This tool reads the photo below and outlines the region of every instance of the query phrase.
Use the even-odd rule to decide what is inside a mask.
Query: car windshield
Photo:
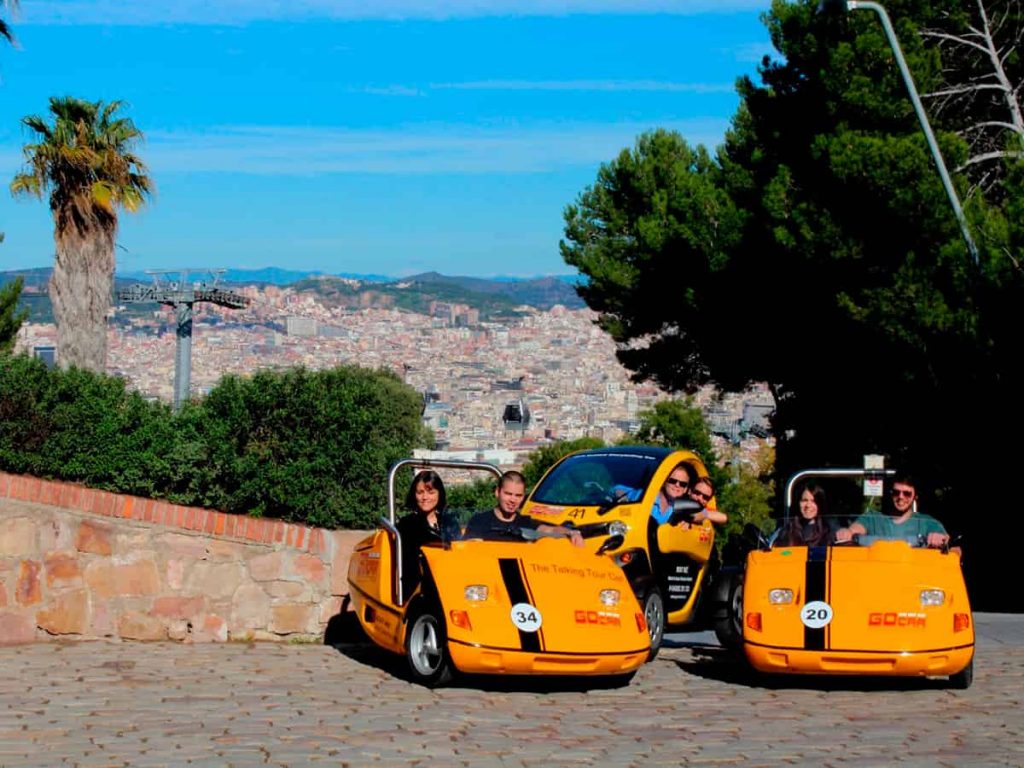
[[[536,503],[565,506],[580,505],[600,505],[608,503],[616,498],[616,491],[641,492],[646,489],[658,465],[658,461],[655,457],[629,453],[601,453],[570,456],[557,465],[540,483],[531,496],[531,500]],[[635,498],[635,494],[630,493],[630,498]]]
[[[777,528],[768,536],[773,546],[822,546],[836,544],[836,532],[857,522],[864,530],[846,543],[853,545],[869,545],[879,540],[904,541],[913,546],[923,546],[929,532],[941,529],[941,524],[926,515],[913,514],[906,518],[883,512],[883,508],[889,509],[889,505],[883,504],[882,484],[868,482],[862,476],[832,477],[811,475],[794,485],[787,514],[777,521]]]

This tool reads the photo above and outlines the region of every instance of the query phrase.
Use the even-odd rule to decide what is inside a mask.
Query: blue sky
[[[676,129],[692,144],[718,145],[738,104],[733,83],[772,50],[760,18],[768,0],[300,0],[23,0],[11,21],[19,46],[0,46],[0,226],[0,271],[52,264],[52,223],[46,202],[11,198],[5,187],[22,166],[23,116],[46,113],[50,95],[125,101],[124,111],[146,135],[138,152],[148,165],[158,193],[141,213],[121,215],[117,270],[272,266],[325,272],[403,276],[432,269],[450,275],[521,277],[573,273],[558,254],[563,208],[595,179],[597,168],[653,126]]]

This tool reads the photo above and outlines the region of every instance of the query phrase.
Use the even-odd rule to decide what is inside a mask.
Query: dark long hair
[[[436,471],[427,469],[419,472],[413,478],[404,502],[404,508],[413,512],[420,512],[419,506],[417,505],[415,493],[417,485],[423,483],[438,491],[438,502],[436,510],[440,513],[446,508],[446,493],[443,481],[440,476]]]
[[[817,518],[825,518],[828,514],[828,508],[827,497],[823,487],[817,483],[812,481],[805,484],[801,487],[796,498],[796,506],[797,504],[796,516],[802,517],[799,507],[800,501],[804,492],[810,492],[817,506]]]
[[[818,508],[817,515],[811,519],[804,518],[798,508],[784,522],[775,543],[781,546],[819,546],[831,543],[833,535],[833,525],[827,518],[828,512],[826,494],[822,487],[814,482],[808,482],[799,489],[797,504],[805,491],[810,492]]]

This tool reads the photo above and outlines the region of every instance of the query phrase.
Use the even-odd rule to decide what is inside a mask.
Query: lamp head
[[[844,14],[849,10],[849,6],[847,0],[820,0],[817,9],[818,14]]]

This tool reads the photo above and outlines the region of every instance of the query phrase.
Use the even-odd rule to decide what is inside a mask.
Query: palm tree
[[[114,273],[118,207],[135,212],[152,192],[152,182],[143,163],[131,150],[143,136],[130,119],[114,117],[123,102],[91,102],[69,97],[51,97],[52,126],[39,116],[26,116],[21,122],[37,135],[38,143],[24,145],[27,168],[15,176],[10,186],[12,194],[41,197],[47,191],[55,226],[55,264],[49,287],[57,329],[57,360],[63,368],[74,366],[102,373],[105,368],[107,347],[106,316],[111,302]]]

